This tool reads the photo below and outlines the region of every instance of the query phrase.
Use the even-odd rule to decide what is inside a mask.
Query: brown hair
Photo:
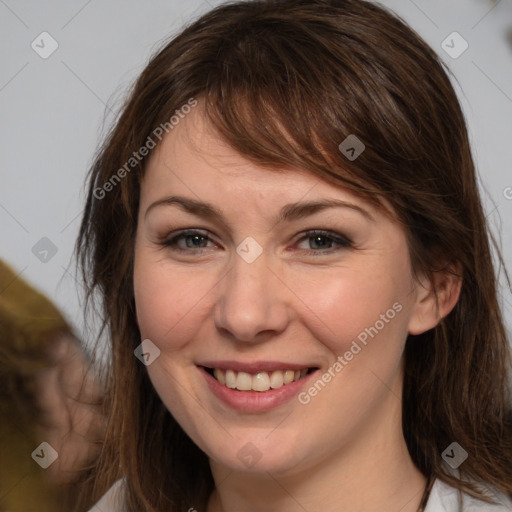
[[[387,200],[407,233],[413,269],[431,274],[459,267],[464,278],[460,298],[453,311],[435,328],[419,336],[408,336],[404,355],[403,430],[412,459],[419,469],[477,497],[482,495],[472,482],[490,484],[512,496],[512,406],[507,377],[511,367],[511,356],[497,295],[497,286],[490,246],[491,239],[483,212],[464,117],[446,70],[432,49],[397,16],[370,2],[359,0],[260,0],[232,2],[215,8],[183,30],[152,58],[135,84],[119,118],[99,152],[91,169],[87,201],[76,248],[90,295],[99,291],[112,348],[112,360],[107,370],[109,390],[106,402],[110,417],[108,432],[97,468],[94,491],[98,496],[119,476],[127,477],[127,510],[176,511],[204,507],[214,486],[206,454],[198,449],[165,408],[132,350],[142,341],[136,323],[132,280],[133,254],[140,188],[147,160],[143,159],[107,189],[104,185],[175,111],[192,98],[204,100],[205,115],[223,138],[244,157],[271,170],[293,168],[306,170],[357,193],[378,205]],[[470,454],[460,468],[461,481],[448,470],[440,454],[455,440]],[[347,159],[337,146],[353,133],[367,146],[356,160]]]

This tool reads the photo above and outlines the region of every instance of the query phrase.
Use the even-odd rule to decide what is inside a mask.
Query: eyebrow
[[[324,199],[315,201],[290,203],[282,207],[280,211],[274,220],[275,224],[302,219],[328,208],[338,207],[339,208],[347,208],[357,212],[372,222],[376,222],[373,216],[366,210],[359,206],[349,202],[337,199]],[[209,203],[181,196],[170,196],[158,200],[154,202],[146,209],[145,218],[150,211],[156,207],[166,205],[164,206],[176,205],[188,213],[227,225],[221,210]]]

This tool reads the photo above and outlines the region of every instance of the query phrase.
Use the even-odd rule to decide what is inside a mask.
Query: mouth
[[[223,386],[236,391],[253,391],[263,393],[273,389],[278,389],[298,381],[304,378],[318,369],[316,367],[297,369],[287,369],[268,371],[259,371],[252,373],[231,369],[201,366],[205,371]]]

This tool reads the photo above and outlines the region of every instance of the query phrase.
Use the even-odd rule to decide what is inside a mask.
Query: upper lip
[[[247,362],[223,360],[221,361],[204,361],[206,362],[196,363],[201,366],[213,369],[231,370],[239,372],[244,372],[252,374],[265,371],[266,372],[281,370],[300,370],[312,368],[316,368],[316,365],[300,364],[296,364],[287,362],[275,361],[257,361]]]

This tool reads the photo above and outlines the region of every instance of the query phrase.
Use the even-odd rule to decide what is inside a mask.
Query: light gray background
[[[90,0],[72,1],[0,0],[0,141],[0,256],[16,268],[20,274],[49,295],[63,311],[84,341],[90,341],[96,334],[91,326],[84,327],[72,260],[72,254],[84,200],[84,179],[104,127],[113,121],[127,87],[143,68],[150,54],[183,25],[221,2],[197,0],[149,0]],[[511,271],[512,245],[512,0],[382,0],[383,4],[392,8],[422,35],[452,69],[460,85],[459,94],[468,120],[475,157],[481,178],[486,211],[496,233],[501,239],[507,267]],[[442,42],[455,30],[469,43],[469,48],[457,59],[450,57],[441,47]],[[59,43],[57,50],[44,60],[30,45],[45,30]],[[40,261],[31,249],[43,237],[50,238],[58,252],[46,262]],[[508,327],[512,326],[511,292],[503,288],[502,293]]]

